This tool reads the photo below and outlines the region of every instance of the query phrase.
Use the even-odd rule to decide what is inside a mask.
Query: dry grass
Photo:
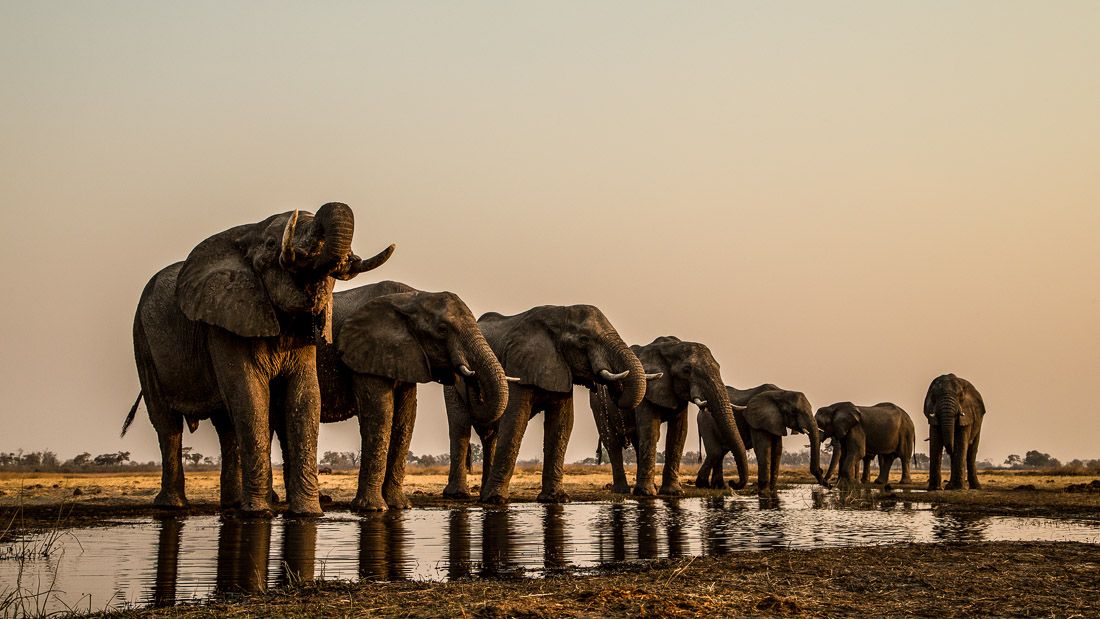
[[[970,545],[926,545],[748,553],[660,562],[592,575],[568,575],[537,580],[465,581],[446,583],[323,583],[242,600],[140,612],[142,616],[181,617],[324,616],[447,617],[650,617],[796,615],[805,617],[848,616],[1095,616],[1100,608],[1100,549],[1092,545],[1061,543],[983,543]],[[121,616],[137,616],[139,612],[125,612]]]

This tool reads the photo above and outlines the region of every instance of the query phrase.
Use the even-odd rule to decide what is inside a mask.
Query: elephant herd
[[[742,391],[725,385],[716,359],[705,345],[664,335],[645,345],[627,345],[601,310],[591,305],[541,306],[510,316],[491,312],[476,318],[456,294],[425,292],[397,282],[382,282],[333,293],[335,279],[346,280],[385,264],[395,250],[393,245],[365,261],[350,251],[355,219],[348,205],[329,202],[312,214],[295,211],[226,230],[199,243],[185,260],[162,269],[146,284],[136,311],[133,335],[141,391],[122,428],[125,434],[143,397],[161,449],[162,480],[156,506],[186,508],[182,462],[182,432],[209,418],[218,434],[221,451],[220,505],[247,513],[270,514],[272,500],[271,435],[280,437],[288,512],[302,515],[321,514],[316,458],[319,424],[358,418],[362,453],[354,510],[373,511],[411,506],[401,487],[416,414],[417,383],[443,384],[451,451],[447,498],[469,498],[470,430],[478,433],[485,454],[479,501],[504,504],[528,420],[542,412],[545,426],[540,502],[568,502],[563,483],[566,450],[574,420],[573,385],[587,387],[600,439],[611,460],[615,492],[645,496],[682,494],[679,468],[687,436],[688,404],[695,404],[706,456],[695,486],[726,488],[721,467],[725,454],[732,453],[737,469],[736,489],[748,484],[748,448],[755,450],[760,495],[775,492],[784,434],[806,434],[810,440],[811,474],[824,486],[838,465],[841,484],[854,483],[859,465],[878,458],[882,484],[895,458],[902,460],[902,483],[908,483],[915,438],[913,420],[897,405],[856,406],[847,401],[813,411],[805,395],[768,384]],[[940,488],[939,456],[945,448],[952,460],[949,488],[978,487],[974,464],[985,407],[970,383],[949,373],[931,382],[924,407],[931,434],[930,490]],[[667,424],[661,484],[654,479],[660,424]],[[634,447],[638,464],[633,489],[625,475],[623,449]],[[834,448],[828,472],[821,472],[820,441],[832,438]]]

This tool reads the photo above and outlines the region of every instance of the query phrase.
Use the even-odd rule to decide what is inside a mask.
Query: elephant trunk
[[[738,470],[738,482],[730,485],[735,489],[740,489],[745,487],[748,481],[748,469],[747,454],[734,417],[732,405],[721,377],[715,373],[707,376],[700,386],[703,398],[707,401],[706,407],[714,420],[721,441],[733,454]]]
[[[345,261],[352,252],[351,247],[354,230],[354,216],[350,207],[342,203],[333,202],[324,205],[316,212],[315,221],[319,228],[315,233],[323,243],[321,255],[318,261],[317,267],[332,268]]]
[[[949,394],[942,397],[936,402],[935,411],[936,421],[940,431],[941,438],[944,448],[949,455],[953,454],[954,446],[955,425],[961,409],[958,400],[953,395]]]
[[[815,479],[822,485],[826,485],[825,479],[820,464],[820,450],[821,432],[816,424],[812,414],[807,411],[802,413],[800,423],[807,433],[810,440],[810,470]]]
[[[639,406],[644,398],[646,386],[645,370],[637,356],[618,336],[607,338],[599,344],[593,357],[594,373],[598,374],[602,370],[607,369],[613,374],[628,372],[627,376],[616,380],[610,392],[617,394],[617,404],[621,409],[631,410]]]
[[[476,326],[468,330],[462,339],[462,348],[471,368],[475,373],[471,379],[476,381],[480,397],[469,397],[468,402],[472,416],[479,425],[486,425],[496,422],[503,414],[508,403],[509,393],[508,381],[504,370],[484,337]]]

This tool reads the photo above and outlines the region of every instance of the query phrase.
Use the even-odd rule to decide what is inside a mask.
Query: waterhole
[[[506,508],[419,509],[362,515],[334,511],[319,519],[242,519],[213,516],[123,519],[109,525],[26,536],[0,546],[0,600],[18,600],[24,611],[97,610],[130,606],[163,606],[221,595],[251,592],[324,578],[379,581],[515,577],[533,577],[624,562],[785,548],[813,548],[921,542],[1000,541],[1073,541],[1100,544],[1100,523],[1092,521],[938,513],[925,503],[839,499],[836,494],[801,486],[781,492],[778,500],[736,496],[663,500],[584,503],[561,505],[514,504]]]

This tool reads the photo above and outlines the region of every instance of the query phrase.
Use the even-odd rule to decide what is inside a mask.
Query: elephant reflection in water
[[[464,509],[455,509],[450,512],[448,519],[448,545],[447,576],[449,580],[470,578],[472,565],[471,552],[470,517],[468,510]]]
[[[543,542],[544,567],[547,572],[560,572],[568,568],[570,564],[566,552],[566,539],[564,523],[564,507],[560,504],[546,504],[543,516]]]
[[[404,580],[409,578],[407,567],[410,560],[406,557],[409,541],[405,528],[404,516],[401,512],[391,511],[365,514],[359,522],[360,533],[359,550],[359,577],[365,580],[387,581]]]
[[[743,542],[743,532],[748,526],[741,521],[744,517],[746,509],[744,505],[732,497],[717,496],[704,498],[703,502],[704,512],[700,523],[703,549],[703,555],[708,556],[724,556],[739,549],[735,547],[735,536],[739,536]]]
[[[599,522],[597,540],[599,559],[601,563],[620,562],[626,561],[626,506],[622,503],[612,503],[604,507],[601,511],[607,512],[599,517],[597,521]]]
[[[224,518],[219,529],[217,568],[215,592],[221,594],[266,592],[267,587],[272,528],[272,521],[264,518],[237,519]],[[280,571],[277,582],[278,586],[288,586],[313,581],[315,573],[317,526],[316,520],[291,518],[284,521],[279,565]]]
[[[180,543],[182,538],[183,520],[170,516],[160,520],[160,528],[158,538],[156,573],[155,583],[150,602],[154,607],[163,607],[175,605],[176,599]]]
[[[932,526],[932,535],[937,541],[957,543],[964,542],[979,542],[984,540],[986,531],[990,525],[990,521],[988,517],[976,514],[959,513],[945,514],[934,515]]]
[[[638,541],[638,558],[643,560],[654,559],[661,557],[659,544],[660,530],[663,526],[666,530],[669,559],[686,555],[688,547],[685,526],[685,514],[678,500],[673,499],[660,504],[649,502],[641,502],[637,503],[638,517],[637,523]],[[663,514],[661,505],[664,505]]]
[[[516,534],[512,523],[510,510],[504,509],[487,509],[483,512],[482,529],[482,555],[481,568],[478,575],[482,577],[493,577],[515,575],[522,571],[522,567],[516,564],[513,552]]]

